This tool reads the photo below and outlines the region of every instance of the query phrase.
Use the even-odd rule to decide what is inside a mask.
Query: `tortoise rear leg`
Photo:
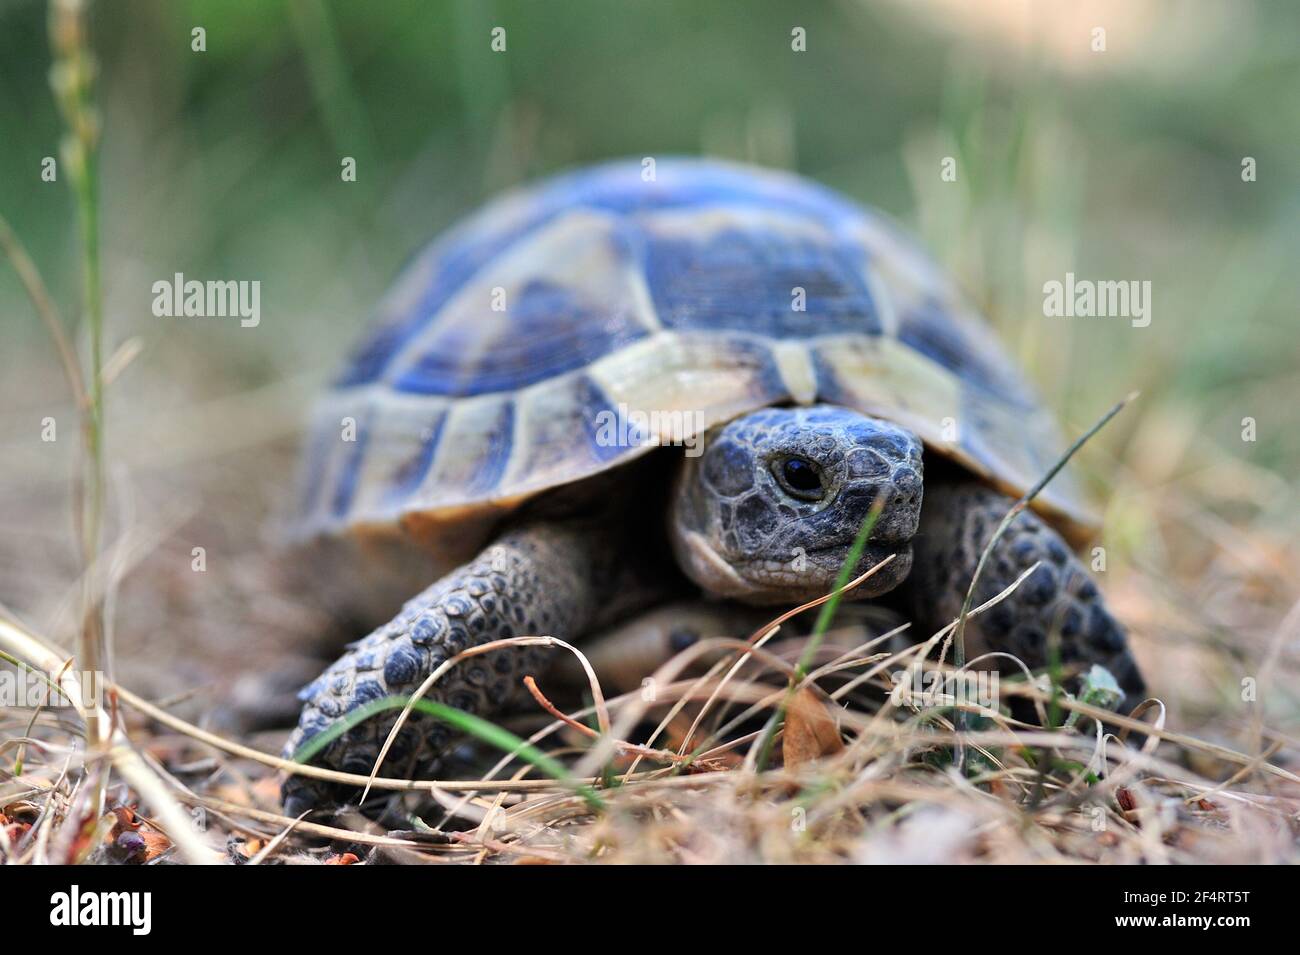
[[[1125,630],[1108,611],[1099,590],[1082,563],[1056,531],[1031,511],[1021,511],[994,547],[975,592],[976,606],[1001,592],[1037,561],[1040,566],[1005,600],[969,621],[966,630],[968,658],[989,651],[1009,651],[1033,669],[1047,666],[1049,634],[1059,634],[1061,661],[1067,665],[1102,664],[1114,675],[1127,697],[1126,706],[1131,707],[1146,693],[1145,683],[1127,644]],[[919,532],[915,540],[915,560],[909,583],[915,617],[928,636],[957,617],[983,549],[1014,501],[973,481],[927,488]]]
[[[497,639],[542,634],[572,640],[600,621],[609,605],[626,603],[628,590],[616,567],[611,530],[588,522],[537,524],[508,533],[484,550],[476,559],[447,575],[407,603],[397,617],[358,642],[298,695],[304,703],[297,727],[285,747],[286,758],[345,714],[374,699],[413,694],[433,670],[460,651]],[[443,674],[424,697],[481,716],[489,716],[515,697],[524,674],[541,672],[552,650],[509,647],[463,661]],[[433,773],[453,734],[449,726],[413,712],[386,756],[381,775],[404,777]],[[312,762],[351,773],[368,774],[400,710],[387,710],[367,720],[331,742]],[[282,799],[290,816],[313,807],[344,801],[349,792],[300,776],[291,776],[282,787]]]

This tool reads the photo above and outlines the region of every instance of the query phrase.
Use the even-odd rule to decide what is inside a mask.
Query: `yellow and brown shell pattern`
[[[1019,495],[1052,466],[1062,448],[1054,423],[985,323],[932,261],[881,215],[798,176],[711,160],[616,161],[569,173],[498,198],[443,235],[413,260],[381,305],[375,322],[313,414],[297,528],[305,536],[421,520],[445,526],[508,508],[532,495],[615,468],[680,434],[646,433],[687,424],[705,429],[760,407],[828,402],[894,421],[914,431],[933,449],[1005,491]],[[1060,474],[1035,505],[1071,539],[1086,539],[1093,521],[1068,473]]]

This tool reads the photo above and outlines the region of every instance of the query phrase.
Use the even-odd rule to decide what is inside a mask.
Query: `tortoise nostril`
[[[890,505],[894,507],[906,507],[910,508],[916,505],[919,499],[917,491],[914,486],[899,486],[895,484],[892,494],[889,499]]]
[[[895,472],[892,478],[892,494],[890,500],[891,505],[898,507],[914,507],[918,501],[921,480],[918,474],[912,469],[908,467],[902,467]]]

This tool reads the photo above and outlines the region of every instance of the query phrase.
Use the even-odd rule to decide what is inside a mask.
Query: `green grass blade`
[[[879,497],[864,519],[847,556],[838,573],[831,599],[821,606],[813,631],[800,657],[784,698],[765,728],[756,765],[759,772],[764,770],[770,757],[776,734],[783,723],[791,699],[798,685],[809,671],[810,665],[834,618],[835,613],[843,595],[843,589],[849,582],[865,550],[866,544],[883,508],[884,497]]]
[[[1137,397],[1138,392],[1133,392],[1113,406],[1073,443],[1035,485],[1013,504],[997,527],[981,554],[960,611],[953,639],[954,665],[958,670],[965,666],[965,626],[974,598],[976,587],[989,557],[997,542],[1013,521],[1062,469],[1080,448],[1094,436],[1125,407]],[[956,729],[959,734],[966,729],[966,712],[959,708],[956,714]],[[957,766],[964,772],[965,762],[965,752],[959,738]]]
[[[413,710],[432,717],[497,748],[516,755],[552,778],[572,785],[594,810],[604,809],[604,803],[590,786],[578,783],[562,764],[526,741],[495,724],[462,710],[433,701],[421,699],[410,704]],[[292,757],[295,762],[306,763],[330,743],[358,724],[386,710],[401,709],[408,704],[408,697],[389,696],[366,704],[352,711],[300,747]]]

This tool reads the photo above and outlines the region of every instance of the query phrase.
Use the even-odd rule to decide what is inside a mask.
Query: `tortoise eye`
[[[820,500],[824,494],[820,472],[812,462],[805,458],[797,456],[791,456],[777,461],[773,469],[774,474],[784,490],[796,497],[807,500]]]

